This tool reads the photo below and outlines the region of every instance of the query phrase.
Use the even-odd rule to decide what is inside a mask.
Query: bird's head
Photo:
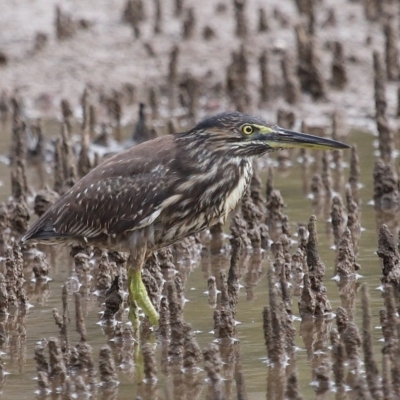
[[[199,137],[217,151],[222,151],[237,157],[250,157],[260,155],[269,152],[289,148],[305,148],[323,150],[344,149],[350,146],[337,141],[303,133],[299,133],[276,126],[267,124],[266,122],[259,118],[236,112],[227,112],[205,119],[188,132],[189,135],[195,135]]]

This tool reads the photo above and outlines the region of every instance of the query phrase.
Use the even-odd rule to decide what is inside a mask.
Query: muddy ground
[[[31,2],[19,1],[2,2],[0,9],[0,49],[8,60],[1,66],[0,87],[8,96],[17,91],[23,99],[27,115],[31,117],[59,115],[59,105],[62,98],[68,99],[73,106],[74,114],[79,117],[79,99],[84,88],[90,85],[97,97],[102,93],[109,93],[113,90],[123,91],[126,86],[134,85],[135,93],[133,105],[124,107],[123,118],[128,121],[134,120],[138,101],[148,102],[148,92],[151,87],[166,87],[170,54],[172,47],[179,44],[178,75],[189,74],[201,80],[201,114],[234,108],[230,101],[218,94],[218,86],[224,87],[227,67],[231,62],[231,53],[239,49],[241,43],[245,46],[248,69],[249,90],[251,101],[250,111],[274,121],[277,109],[281,107],[293,109],[299,118],[314,121],[324,121],[333,110],[342,110],[352,126],[368,125],[374,115],[372,50],[384,50],[384,35],[380,21],[366,21],[362,1],[317,1],[315,7],[316,30],[315,43],[320,63],[319,68],[328,89],[331,77],[332,45],[334,41],[342,42],[348,81],[345,90],[328,90],[327,99],[314,103],[306,93],[294,107],[288,107],[283,98],[283,81],[280,61],[283,51],[287,52],[294,71],[297,55],[294,26],[306,18],[299,15],[295,1],[246,1],[245,15],[248,34],[243,38],[235,36],[236,23],[233,2],[227,1],[184,1],[181,16],[175,16],[176,1],[162,1],[161,33],[154,34],[156,2],[144,2],[144,19],[140,23],[140,37],[136,39],[131,25],[121,22],[125,1],[62,2],[39,0]],[[83,18],[86,28],[77,27],[71,38],[58,40],[56,32],[56,5],[78,24]],[[269,87],[269,101],[260,106],[258,90],[260,83],[258,59],[264,49],[268,51]],[[192,37],[182,41],[183,24],[189,9],[193,10],[195,23]],[[388,85],[389,113],[395,116],[396,86]],[[258,32],[259,8],[265,9],[268,31]],[[40,50],[34,50],[38,32],[46,35],[45,43]],[[202,37],[205,27],[210,27],[215,35],[207,41]],[[397,13],[395,4],[390,5],[389,13]]]

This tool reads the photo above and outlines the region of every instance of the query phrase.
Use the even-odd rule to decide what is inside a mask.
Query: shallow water
[[[28,312],[21,326],[17,325],[8,331],[9,337],[2,357],[8,374],[2,387],[2,398],[26,399],[33,398],[36,388],[36,367],[34,359],[34,348],[38,340],[58,335],[58,329],[55,324],[52,315],[53,308],[62,309],[61,300],[61,287],[71,275],[72,259],[66,256],[67,252],[56,249],[48,259],[51,265],[50,277],[52,281],[45,285],[43,292],[33,294],[34,283],[26,281],[30,302],[33,306]],[[256,276],[247,274],[242,277],[239,303],[237,307],[237,318],[241,324],[237,328],[240,345],[240,356],[245,387],[249,399],[266,399],[267,368],[265,363],[266,353],[262,324],[262,310],[268,303],[267,269],[270,261],[270,254],[266,254]],[[374,160],[373,151],[373,135],[353,131],[346,142],[357,144],[360,156],[361,166],[361,223],[364,230],[361,235],[358,262],[362,265],[360,282],[367,282],[370,290],[373,319],[373,326],[379,325],[379,310],[383,304],[380,292],[374,289],[380,284],[381,267],[376,252],[378,246],[374,208],[367,203],[373,198],[372,173]],[[202,262],[191,271],[185,286],[185,297],[189,300],[184,307],[184,321],[191,323],[194,330],[199,331],[196,338],[201,348],[215,339],[212,334],[213,324],[213,309],[208,305],[207,298],[204,293],[207,289],[208,265]],[[307,223],[312,212],[311,201],[303,192],[301,170],[296,164],[283,173],[275,171],[275,188],[280,190],[287,206],[285,211],[288,215],[291,223],[291,232],[295,232],[297,223]],[[325,221],[319,217],[318,227],[319,237],[319,253],[326,266],[325,284],[328,291],[328,296],[334,310],[341,304],[336,282],[330,279],[334,276],[334,252],[331,248],[334,238],[325,234]],[[98,323],[101,307],[95,295],[91,295],[87,302],[85,317],[88,342],[93,348],[93,357],[97,367],[100,347],[107,343],[107,338]],[[300,335],[300,322],[296,320],[295,325],[297,332],[296,343],[300,350],[296,353],[300,388],[304,398],[315,398],[315,393],[310,383],[312,379],[311,361],[308,357],[303,339]],[[129,376],[119,372],[120,383],[118,394],[119,399],[133,398],[138,389],[138,384],[130,380]],[[173,380],[162,374],[158,365],[158,399],[173,399]],[[0,164],[0,174],[3,184],[0,188],[0,201],[6,201],[10,193],[9,172],[7,165]],[[70,343],[75,344],[79,335],[75,332],[74,309],[74,297],[70,294]],[[380,345],[381,329],[373,331],[376,357],[380,364]],[[8,140],[1,140],[0,145],[0,154],[8,155]],[[356,322],[360,328],[361,314],[360,301],[357,297]],[[58,124],[46,124],[46,133],[58,132]],[[293,313],[298,317],[297,299],[293,298]],[[200,398],[206,398],[206,388],[205,383]],[[36,174],[31,170],[29,180],[34,181]],[[320,345],[328,352],[329,341]],[[345,162],[349,162],[350,152],[344,155]],[[217,269],[216,260],[212,260],[211,267]],[[18,334],[22,328],[26,330],[26,336]],[[327,321],[328,330],[335,323]],[[7,137],[3,126],[2,137]],[[232,398],[237,398],[234,389]],[[344,171],[347,179],[348,169]],[[156,351],[159,360],[161,355]],[[322,398],[331,398],[327,395]]]

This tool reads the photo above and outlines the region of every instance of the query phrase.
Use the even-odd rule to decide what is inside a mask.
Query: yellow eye
[[[254,132],[254,128],[250,125],[246,125],[242,126],[242,132],[246,135],[250,135]]]

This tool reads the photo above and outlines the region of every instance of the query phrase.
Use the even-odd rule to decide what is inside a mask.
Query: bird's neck
[[[235,176],[232,176],[232,181],[229,189],[227,195],[224,206],[224,214],[222,218],[223,220],[226,218],[230,211],[232,211],[243,197],[247,188],[250,184],[253,172],[253,160],[243,159],[243,158],[239,160],[232,159],[231,162],[235,164],[236,172]]]

